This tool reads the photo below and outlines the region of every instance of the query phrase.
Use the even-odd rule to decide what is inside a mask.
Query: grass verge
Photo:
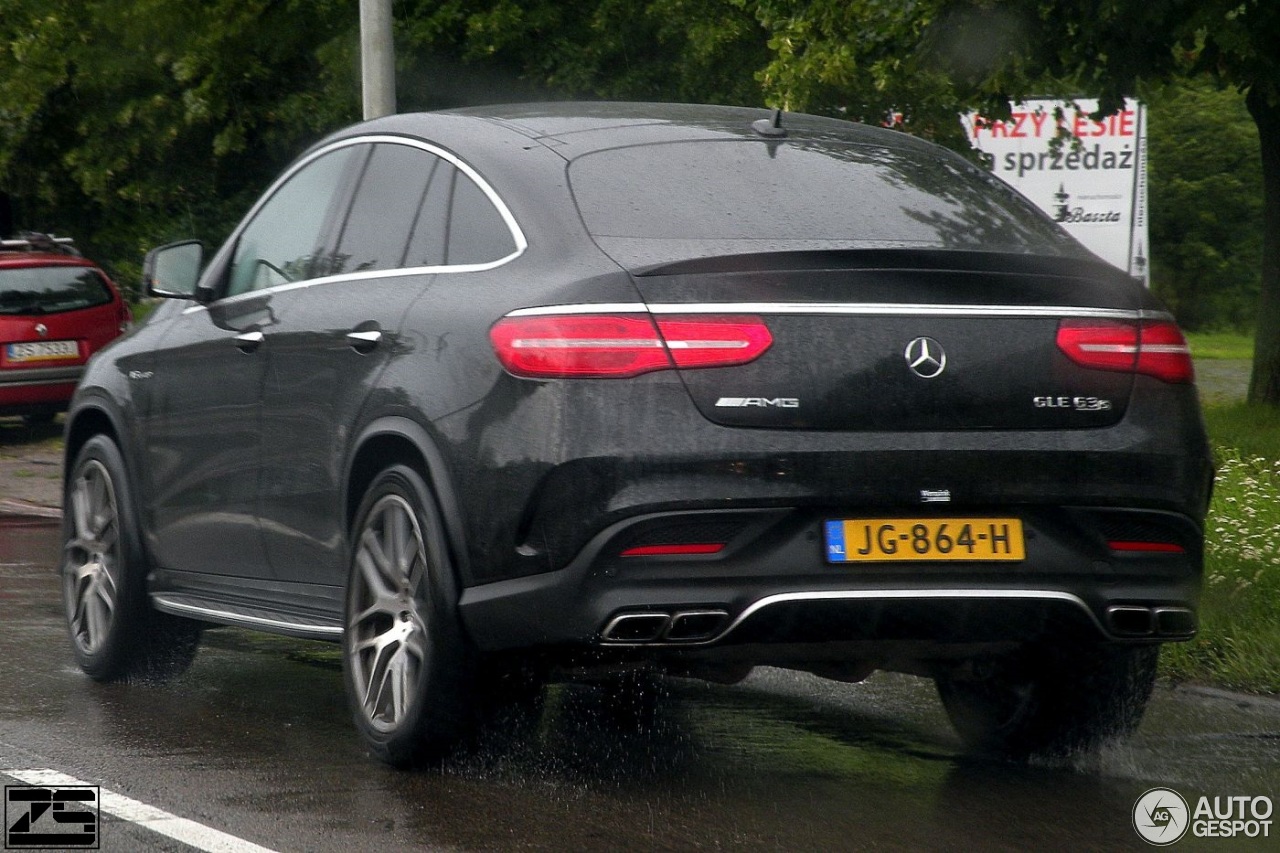
[[[1206,566],[1199,635],[1188,643],[1166,645],[1161,658],[1162,674],[1175,680],[1191,680],[1259,693],[1280,693],[1280,551],[1280,410],[1241,404],[1206,407],[1205,415],[1218,466],[1214,495],[1206,527]]]
[[[1238,359],[1249,360],[1253,358],[1254,342],[1252,335],[1229,332],[1201,332],[1197,333],[1186,333],[1185,336],[1195,359]]]

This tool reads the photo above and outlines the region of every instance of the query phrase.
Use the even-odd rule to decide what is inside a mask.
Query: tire
[[[939,675],[935,679],[942,702],[956,731],[971,750],[1019,759],[1058,758],[1095,751],[1106,743],[1124,739],[1136,730],[1154,686],[1159,647],[1088,645],[1065,650],[1039,651],[965,671]]]
[[[351,535],[351,565],[347,590],[343,642],[343,666],[346,691],[356,725],[373,754],[392,766],[406,766],[441,758],[457,749],[472,724],[474,657],[462,631],[457,611],[458,591],[438,511],[422,477],[410,467],[395,464],[375,477],[361,503]]]
[[[100,434],[87,441],[76,456],[64,493],[63,550],[60,568],[65,613],[73,651],[81,669],[97,681],[164,681],[188,669],[197,651],[201,624],[154,611],[147,599],[146,580],[150,567],[142,545],[130,488],[120,451],[111,439]]]

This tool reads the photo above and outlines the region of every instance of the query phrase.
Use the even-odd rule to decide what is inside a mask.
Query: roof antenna
[[[754,131],[762,136],[774,138],[787,136],[787,131],[782,126],[781,121],[782,109],[774,109],[772,118],[764,118],[756,120],[751,124]]]

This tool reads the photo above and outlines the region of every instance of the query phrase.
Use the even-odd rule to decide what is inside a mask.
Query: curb
[[[0,498],[0,517],[11,517],[55,521],[62,519],[63,513],[61,507],[53,507],[21,500],[5,498]]]

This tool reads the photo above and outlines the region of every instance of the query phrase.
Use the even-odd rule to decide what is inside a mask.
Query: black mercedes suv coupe
[[[203,626],[230,625],[340,643],[354,720],[375,755],[399,765],[454,748],[496,702],[571,673],[641,669],[731,682],[756,665],[784,666],[854,683],[880,668],[932,678],[959,734],[971,747],[1021,757],[1088,749],[1134,729],[1152,688],[1159,645],[1195,634],[1204,520],[1213,476],[1188,350],[1173,317],[1142,285],[1093,256],[1013,190],[953,153],[897,132],[800,114],[708,106],[591,103],[527,105],[388,117],[341,130],[316,144],[285,171],[208,261],[194,241],[157,248],[146,261],[149,292],[167,298],[150,320],[92,362],[67,414],[63,589],[72,645],[81,667],[96,680],[168,676],[191,663]]]

